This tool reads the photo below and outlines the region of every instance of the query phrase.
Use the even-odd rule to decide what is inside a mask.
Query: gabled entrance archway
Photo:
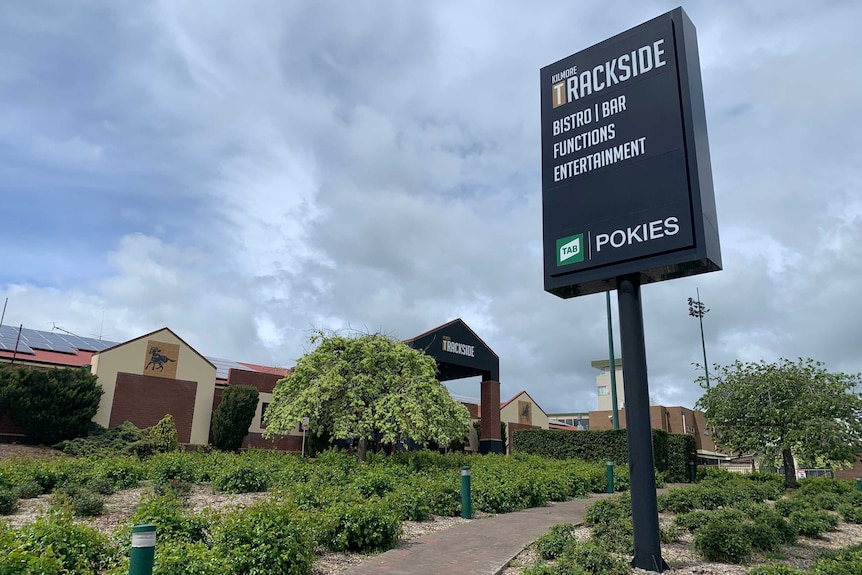
[[[479,444],[480,453],[503,453],[503,445],[500,434],[500,403],[499,358],[466,324],[462,319],[458,318],[404,342],[412,348],[421,350],[435,359],[438,366],[438,377],[440,381],[447,381],[469,377],[481,376],[481,438]]]

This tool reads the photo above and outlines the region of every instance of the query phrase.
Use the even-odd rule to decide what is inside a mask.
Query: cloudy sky
[[[459,316],[500,355],[503,399],[524,388],[549,412],[596,409],[594,359],[607,358],[605,296],[600,294],[564,300],[543,292],[539,68],[676,7],[665,1],[429,2],[51,2],[0,1],[0,298],[9,300],[4,323],[49,331],[55,324],[76,334],[122,341],[167,325],[205,355],[288,367],[305,352],[311,328],[379,331],[406,339]],[[690,2],[682,5],[697,26],[724,271],[645,286],[642,291],[651,395],[658,404],[692,406],[700,395],[693,363],[702,361],[698,322],[689,316],[686,301],[697,289],[710,310],[704,323],[709,363],[811,356],[840,371],[862,372],[862,305],[853,302],[862,284],[862,141],[858,135],[862,113],[862,4],[854,1]],[[466,380],[451,387],[462,395],[479,396],[478,380]]]

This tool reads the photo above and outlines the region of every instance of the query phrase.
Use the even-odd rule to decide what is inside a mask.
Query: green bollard
[[[607,493],[612,494],[614,493],[614,479],[613,460],[607,460],[606,463],[607,487]]]
[[[855,478],[855,482],[856,488],[858,491],[862,491],[862,479],[858,478]]]
[[[129,575],[152,575],[154,563],[154,557],[156,541],[156,526],[152,524],[134,525],[132,535],[132,546],[130,558]]]
[[[689,463],[690,473],[690,477],[691,483],[696,483],[696,467],[695,462],[691,461]]]
[[[471,493],[471,471],[469,466],[461,466],[461,505],[462,503],[461,517],[469,520],[472,516]]]

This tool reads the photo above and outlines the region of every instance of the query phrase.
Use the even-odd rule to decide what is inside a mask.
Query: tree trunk
[[[367,444],[367,439],[363,438],[359,440],[357,452],[357,460],[361,462],[366,462]]]
[[[798,486],[795,466],[791,451],[788,447],[782,450],[782,455],[784,470],[785,484],[789,487],[794,487]]]

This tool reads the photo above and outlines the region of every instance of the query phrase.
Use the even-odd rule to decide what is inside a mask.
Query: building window
[[[600,396],[607,395],[609,394],[608,387],[609,386],[598,386],[598,395]]]
[[[264,422],[264,416],[268,407],[269,403],[263,403],[262,405],[261,412],[261,416],[259,426],[262,430],[266,428],[266,426]]]

